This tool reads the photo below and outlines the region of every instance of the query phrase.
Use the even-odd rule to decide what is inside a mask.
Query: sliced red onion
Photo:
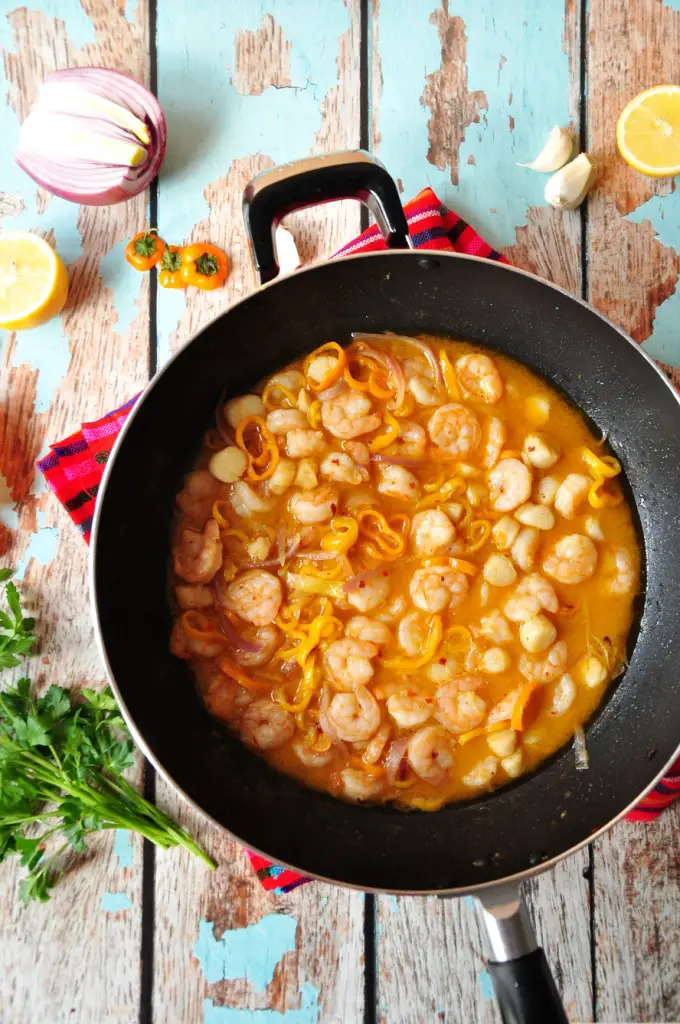
[[[392,742],[385,758],[384,764],[386,771],[386,777],[389,784],[393,784],[397,780],[400,767],[408,746],[409,740],[409,736],[404,736],[399,738]]]
[[[371,455],[371,461],[373,462],[389,464],[408,467],[411,466],[422,466],[426,460],[417,458],[412,458],[405,456],[394,456],[381,453]]]
[[[432,371],[434,383],[439,388],[443,388],[444,384],[442,372],[439,362],[431,348],[428,344],[414,337],[394,334],[388,332],[384,334],[351,334],[354,339],[365,339],[368,341],[398,341],[410,344],[419,349],[419,350],[426,359]]]
[[[142,192],[159,171],[165,151],[166,131],[164,116],[156,98],[142,85],[124,73],[105,68],[75,68],[51,73],[47,78],[21,133],[15,161],[38,185],[66,200],[87,205],[107,205],[126,200]],[[59,124],[67,129],[69,123],[94,136],[133,143],[137,151],[145,149],[146,157],[136,166],[64,156],[55,159],[55,136],[59,136]],[[112,117],[97,113],[91,99],[94,94],[109,104],[115,104],[134,115],[129,125],[122,125]],[[78,113],[78,93],[89,98],[79,105],[82,113]],[[136,122],[144,122],[141,132]],[[143,141],[146,132],[149,142]]]
[[[236,650],[239,650],[254,654],[259,654],[264,650],[265,644],[250,641],[243,637],[236,629],[226,615],[222,615],[222,630],[227,638],[231,647]]]
[[[402,365],[391,355],[366,344],[362,351],[365,355],[372,358],[386,369],[393,378],[395,386],[395,398],[388,403],[388,407],[392,409],[400,409],[404,403],[406,387],[406,379]],[[353,333],[351,337],[355,340],[384,340],[390,336],[384,335]]]
[[[284,522],[280,521],[277,528],[276,541],[277,559],[281,567],[284,566],[286,560],[285,556],[286,552],[286,527]]]
[[[340,588],[344,593],[350,593],[360,588],[362,584],[375,577],[386,572],[384,565],[378,565],[373,568],[362,571],[343,582]]]
[[[330,387],[318,393],[318,400],[325,401],[334,398],[338,396],[345,391],[348,390],[348,386],[343,376],[337,382]]]

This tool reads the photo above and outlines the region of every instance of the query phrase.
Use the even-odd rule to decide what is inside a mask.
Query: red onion
[[[392,784],[397,780],[399,769],[406,751],[409,741],[409,736],[404,736],[392,742],[385,758],[384,765],[386,769],[386,775],[388,783]]]
[[[387,370],[393,378],[396,390],[394,400],[387,404],[389,408],[398,409],[402,407],[404,403],[406,387],[406,380],[402,365],[394,357],[367,344],[362,350],[363,354],[374,359]],[[390,336],[384,335],[352,333],[352,339],[357,340],[383,340]]]
[[[348,389],[348,386],[343,376],[337,382],[330,387],[318,393],[318,400],[325,401],[336,397]]]
[[[395,456],[379,453],[371,456],[371,461],[373,462],[389,464],[406,467],[424,465],[425,459],[414,458],[403,456]]]
[[[278,523],[276,538],[276,542],[277,558],[280,565],[284,566],[286,559],[286,527],[283,520]]]
[[[432,370],[434,383],[437,388],[443,388],[444,384],[441,367],[437,358],[429,345],[418,339],[407,336],[398,335],[390,336],[394,339],[411,344],[420,350],[425,357]]]
[[[50,73],[41,88],[36,103],[22,127],[16,161],[38,184],[54,194],[73,202],[89,205],[107,205],[126,200],[143,191],[159,171],[165,151],[166,131],[164,116],[156,98],[142,85],[126,74],[111,69],[95,67],[70,69]]]
[[[378,565],[376,567],[362,571],[343,582],[340,589],[346,593],[350,593],[360,588],[363,583],[376,576],[386,572],[384,565]]]
[[[259,654],[264,650],[265,644],[249,641],[240,634],[235,628],[226,615],[222,615],[222,630],[227,638],[231,647],[236,650],[239,650],[254,654]]]

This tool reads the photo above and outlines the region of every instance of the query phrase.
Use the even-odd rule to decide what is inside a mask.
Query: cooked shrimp
[[[620,596],[631,593],[636,587],[638,576],[636,563],[631,552],[625,548],[618,548],[612,553],[608,552],[603,562],[603,571],[605,575],[605,591],[612,596]]]
[[[169,650],[172,655],[182,660],[188,660],[192,654],[188,645],[188,639],[182,627],[181,618],[175,621],[172,629],[169,642]]]
[[[507,721],[509,726],[512,715],[514,709],[521,692],[523,683],[510,691],[495,705],[490,709],[487,720],[487,726],[490,727],[502,721]]]
[[[187,528],[181,530],[178,543],[173,552],[173,567],[176,575],[189,583],[206,583],[213,579],[222,564],[223,550],[218,523],[210,518],[206,523],[202,532]]]
[[[374,736],[366,745],[362,756],[362,760],[369,764],[376,764],[382,755],[392,731],[392,726],[388,721],[384,721]]]
[[[377,487],[379,492],[388,496],[404,500],[414,500],[420,497],[421,492],[420,483],[413,473],[401,466],[381,463],[378,467],[379,481]]]
[[[331,519],[336,514],[338,502],[337,492],[329,486],[323,486],[317,490],[306,492],[297,492],[290,497],[289,507],[292,514],[299,522],[306,524],[325,522]]]
[[[344,483],[355,486],[368,480],[369,474],[367,469],[359,465],[347,454],[343,452],[333,452],[325,458],[320,467],[320,474],[333,482]]]
[[[267,699],[256,699],[245,709],[240,725],[240,732],[242,740],[246,745],[258,750],[272,749],[281,746],[293,737],[295,730],[294,718],[284,709],[279,704]]]
[[[551,584],[542,576],[538,573],[532,573],[522,579],[515,591],[514,596],[507,601],[504,608],[507,618],[514,622],[523,622],[537,615],[543,610],[555,614],[559,608],[558,598]]]
[[[278,577],[264,570],[252,569],[237,577],[227,588],[223,598],[224,607],[228,610],[234,612],[241,618],[257,626],[264,626],[272,622],[278,614],[282,601],[282,588]]]
[[[342,793],[345,798],[354,802],[362,802],[374,799],[380,795],[384,784],[382,779],[370,775],[360,769],[346,768],[339,773],[342,784]]]
[[[337,748],[331,745],[327,750],[320,751],[314,749],[304,742],[303,738],[296,738],[292,743],[292,748],[299,760],[306,766],[317,768],[325,766],[333,759],[337,752]]]
[[[388,712],[400,728],[409,729],[421,726],[432,716],[432,700],[410,688],[405,688],[387,698],[386,704]]]
[[[188,519],[202,526],[211,514],[213,503],[221,495],[222,485],[206,468],[189,473],[185,479],[183,488],[177,496],[176,501],[179,508]]]
[[[427,407],[440,405],[442,401],[442,394],[433,381],[430,365],[423,359],[405,359],[403,365],[404,371],[406,376],[408,389],[418,404]]]
[[[422,456],[426,450],[427,438],[424,428],[413,421],[404,419],[399,421],[399,435],[393,444],[386,449],[387,455],[398,455],[416,459]]]
[[[434,725],[421,727],[410,739],[407,749],[407,759],[414,772],[422,779],[434,785],[444,782],[453,764],[452,743],[451,738],[440,726]]]
[[[545,684],[551,682],[565,672],[567,660],[567,644],[563,641],[556,641],[544,657],[538,659],[522,654],[519,660],[519,669],[522,675],[529,680]]]
[[[427,639],[428,629],[427,625],[423,622],[421,614],[417,611],[413,611],[404,616],[399,623],[397,631],[397,637],[399,644],[406,653],[413,656],[419,653],[423,648]]]
[[[491,469],[497,463],[506,441],[507,433],[504,423],[496,417],[491,417],[487,420],[486,429],[486,439],[483,446],[483,451],[481,457],[481,464],[484,469]]]
[[[309,428],[309,421],[306,415],[301,411],[294,409],[277,409],[268,413],[266,419],[267,426],[272,433],[284,435],[293,430]]]
[[[480,725],[484,720],[487,709],[487,703],[475,692],[481,682],[474,677],[459,677],[443,684],[438,689],[435,696],[436,706],[436,717],[443,726],[455,735],[469,731]]]
[[[582,474],[570,473],[559,486],[554,499],[554,508],[565,518],[570,519],[575,517],[578,507],[588,494],[592,481]]]
[[[354,391],[346,391],[336,397],[322,402],[321,407],[322,424],[333,436],[343,439],[352,439],[360,435],[376,430],[381,424],[381,417],[377,414],[372,412],[373,406],[371,401],[364,394]]]
[[[376,613],[376,618],[380,621],[386,623],[394,623],[405,611],[407,606],[405,597],[400,594],[394,597],[386,606]]]
[[[353,608],[362,613],[373,611],[387,599],[390,589],[390,581],[387,575],[380,574],[362,581],[361,585],[347,594],[347,601]]]
[[[232,658],[239,664],[246,667],[256,667],[269,663],[280,643],[280,634],[278,628],[271,622],[257,629],[253,635],[246,638],[250,643],[258,645],[258,650],[254,651],[246,648],[236,647],[231,651]]]
[[[215,670],[213,679],[209,686],[204,698],[208,711],[225,722],[231,722],[251,703],[252,697],[250,692],[233,680],[223,675],[219,670]]]
[[[449,403],[435,410],[430,419],[427,427],[429,436],[432,442],[445,453],[454,457],[465,458],[471,454],[479,444],[481,439],[481,430],[479,422],[473,411],[458,403]]]
[[[432,555],[443,550],[454,541],[456,533],[455,527],[448,516],[441,509],[430,509],[416,513],[412,519],[411,534],[415,551],[425,555]]]
[[[343,450],[359,465],[363,467],[368,467],[370,463],[370,452],[367,446],[363,442],[350,440],[342,443]]]
[[[338,693],[332,698],[328,710],[328,717],[332,726],[341,740],[352,743],[369,740],[373,736],[380,726],[380,708],[372,694],[363,686],[357,686],[353,692]]]
[[[504,389],[502,379],[493,361],[489,356],[479,353],[470,353],[459,358],[455,364],[455,370],[461,388],[470,395],[488,404],[496,403],[502,398]]]
[[[511,511],[517,508],[530,498],[532,482],[531,471],[517,458],[504,458],[488,473],[488,481],[492,506],[498,511],[503,512]]]
[[[337,687],[346,691],[351,691],[360,686],[364,686],[373,676],[375,670],[370,661],[378,655],[378,648],[372,643],[350,637],[346,637],[330,644],[323,656],[324,667],[328,676]]]
[[[254,491],[252,487],[244,481],[239,480],[232,484],[230,490],[230,502],[237,515],[244,518],[248,518],[254,515],[265,513],[271,510],[274,504],[274,500],[270,498],[266,499]]]
[[[451,566],[442,565],[419,569],[414,573],[410,583],[409,590],[414,605],[421,610],[433,613],[441,612],[446,608],[454,609],[463,603],[467,599],[468,593],[468,581],[466,576]]]
[[[322,455],[326,451],[327,445],[322,431],[310,429],[293,429],[286,434],[286,450],[288,457],[296,459]]]
[[[357,615],[348,620],[345,627],[345,636],[355,638],[359,640],[371,643],[379,646],[389,644],[392,638],[389,629],[383,623],[371,618],[365,616]]]
[[[214,595],[211,588],[202,584],[194,585],[179,585],[174,588],[175,597],[179,606],[184,610],[198,610],[210,607],[214,604]]]
[[[494,610],[482,618],[476,633],[495,644],[505,644],[512,641],[512,633],[506,617],[499,610]]]
[[[590,538],[580,534],[572,534],[563,537],[558,541],[543,562],[543,570],[560,584],[573,585],[581,583],[593,576],[597,566],[597,550]]]

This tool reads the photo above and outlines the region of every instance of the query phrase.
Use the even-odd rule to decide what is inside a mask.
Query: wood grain
[[[104,672],[95,647],[87,591],[87,551],[75,529],[52,496],[39,487],[34,464],[46,445],[127,399],[144,385],[148,360],[148,291],[141,278],[127,283],[126,323],[122,328],[110,277],[109,253],[145,221],[144,196],[111,208],[83,208],[55,203],[25,178],[18,180],[23,191],[4,196],[0,208],[3,228],[35,229],[52,241],[67,259],[71,293],[61,319],[34,333],[4,336],[0,374],[0,473],[8,483],[16,529],[4,527],[0,541],[2,564],[26,563],[22,588],[26,602],[39,615],[40,655],[31,672],[43,682],[74,686],[103,684]],[[1,1017],[20,1024],[36,1020],[131,1024],[138,1019],[141,921],[141,842],[132,842],[132,866],[122,867],[113,851],[113,835],[97,836],[87,858],[77,858],[47,905],[21,909],[16,892],[21,871],[12,863],[3,866],[0,894],[0,916],[5,941],[0,943]],[[11,116],[23,120],[47,72],[67,66],[101,64],[123,69],[144,80],[147,74],[146,5],[142,0],[129,20],[118,6],[98,0],[85,0],[77,17],[71,4],[64,4],[59,20],[21,6],[6,13],[10,46],[1,54]],[[89,19],[91,41],[79,46],[68,33],[74,17]],[[108,912],[101,907],[107,891],[130,901],[129,909]],[[10,181],[12,153],[0,155],[0,178]],[[53,557],[42,565],[47,547],[53,548]]]
[[[176,798],[159,779],[159,798],[202,838],[220,866],[213,876],[189,857],[158,857],[156,867],[156,900],[154,1018],[168,1024],[185,1024],[203,1019],[205,1000],[215,1007],[310,1013],[310,1020],[339,1024],[363,1019],[363,896],[314,882],[280,898],[265,893],[241,848],[219,834]],[[257,285],[242,220],[241,195],[250,178],[276,161],[267,151],[242,155],[231,151],[226,134],[224,152],[225,174],[203,185],[208,214],[191,230],[190,238],[228,239],[231,270],[225,293],[196,294],[181,312],[172,332],[170,348],[174,349],[228,303],[250,292]],[[240,29],[217,48],[203,49],[205,73],[219,74],[219,63],[230,64],[233,43],[235,69],[230,80],[240,95],[256,97],[263,117],[279,89],[292,88],[291,63],[297,55],[290,42],[295,26],[266,16],[255,31]],[[335,62],[335,81],[318,99],[315,123],[311,121],[307,149],[313,153],[359,146],[359,0],[348,2],[349,27],[338,36],[325,39],[326,62]],[[259,933],[248,929],[270,926],[273,913],[296,920],[294,948],[282,955],[269,984],[259,988],[245,976],[209,980],[193,952],[201,924],[213,928],[214,941],[236,943],[254,957]],[[339,203],[293,215],[286,219],[304,263],[328,255],[359,231],[359,209],[357,203]],[[160,223],[164,222],[168,191],[161,177],[159,204]],[[163,104],[163,32],[162,28],[159,72]],[[305,156],[305,151],[287,151],[283,159]],[[305,9],[305,17],[324,18],[321,10],[313,14]]]

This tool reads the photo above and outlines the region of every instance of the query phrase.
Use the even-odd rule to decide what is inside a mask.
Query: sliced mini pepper
[[[173,289],[186,287],[186,283],[181,274],[182,262],[181,250],[179,246],[168,245],[163,253],[158,266],[159,267],[158,282],[161,287]]]
[[[195,243],[181,248],[181,255],[182,263],[181,274],[185,284],[196,287],[202,290],[214,290],[222,285],[226,279],[228,272],[228,262],[225,252],[218,247],[208,243]]]
[[[159,263],[165,251],[166,245],[155,229],[137,233],[127,245],[125,251],[125,256],[130,265],[140,272],[148,271]]]

